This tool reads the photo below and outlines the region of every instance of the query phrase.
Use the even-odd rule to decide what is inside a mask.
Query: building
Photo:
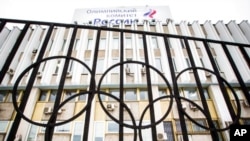
[[[243,21],[239,24],[233,21],[226,24],[220,21],[214,24],[209,21],[201,24],[196,21],[189,23],[184,21],[175,24],[167,6],[158,7],[126,7],[77,10],[73,18],[74,24],[66,24],[46,22],[0,19],[0,54],[1,58],[0,67],[1,71],[0,78],[0,140],[21,140],[34,141],[51,140],[72,141],[88,140],[99,141],[137,140],[150,141],[154,140],[163,141],[194,141],[229,140],[229,124],[250,124],[250,98],[249,94],[250,90],[250,25],[248,21]]]

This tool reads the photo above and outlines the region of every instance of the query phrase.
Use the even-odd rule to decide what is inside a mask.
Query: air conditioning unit
[[[31,52],[35,54],[36,52],[37,54],[37,51],[39,50],[35,49]]]
[[[144,65],[141,69],[141,73],[144,74],[146,74],[146,69]]]
[[[60,114],[66,109],[59,109],[57,113]]]
[[[130,74],[131,72],[130,73],[130,68],[128,66],[125,68],[126,74]]]
[[[194,111],[198,110],[196,109],[198,108],[194,105],[190,103],[189,106],[190,109]]]
[[[44,110],[44,114],[52,114],[53,110],[51,107],[45,107]]]
[[[243,102],[243,106],[249,108],[250,106],[247,100],[244,100]]]
[[[66,76],[67,78],[71,78],[72,77],[72,73],[71,72],[67,72]]]
[[[9,75],[14,75],[14,70],[15,69],[9,68],[7,72]]]
[[[113,104],[109,103],[108,103],[106,107],[108,111],[114,111],[115,107],[115,104],[111,103]]]
[[[209,72],[204,73],[206,74],[206,77],[211,77],[212,74]]]
[[[157,141],[167,141],[167,136],[163,133],[158,133],[157,136]]]
[[[187,106],[185,103],[180,104],[182,105],[182,109],[185,110],[186,110]]]
[[[42,77],[42,72],[40,71],[38,72],[37,73],[37,77],[40,78]]]

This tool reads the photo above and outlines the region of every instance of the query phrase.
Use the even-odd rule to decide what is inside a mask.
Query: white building
[[[167,6],[149,7],[125,7],[85,9],[77,9],[73,18],[74,24],[68,24],[0,19],[0,54],[1,58],[0,67],[1,71],[0,80],[0,140],[4,140],[21,138],[29,141],[44,140],[45,128],[26,121],[29,119],[37,123],[58,123],[66,121],[81,111],[84,113],[67,123],[55,127],[53,133],[53,140],[70,141],[90,140],[97,141],[132,140],[139,137],[139,129],[136,136],[131,126],[136,125],[142,132],[143,141],[159,140],[178,141],[187,140],[198,141],[202,140],[207,141],[216,140],[217,136],[221,140],[229,140],[228,130],[219,133],[207,130],[195,124],[192,120],[206,127],[214,126],[218,129],[226,128],[234,121],[241,124],[249,124],[250,118],[249,110],[250,72],[249,66],[250,48],[250,25],[248,21],[223,23],[223,21],[219,21],[215,24],[210,22],[200,23],[198,21],[175,23]],[[12,103],[12,94],[16,87],[17,91],[17,104],[25,107],[22,118],[17,116]],[[238,100],[234,97],[232,89],[236,92],[239,99],[241,109],[240,120],[236,120],[238,112],[237,105]],[[64,105],[58,107],[63,101],[78,93],[83,93],[83,95],[75,97]],[[171,90],[176,97],[171,101],[169,97],[155,101],[158,97],[171,95]],[[54,110],[59,108],[56,121],[50,119]],[[155,126],[139,126],[140,120],[143,125],[148,125],[160,121]],[[120,128],[116,120],[126,124],[124,128]],[[95,90],[101,91],[101,101],[99,100]],[[108,95],[112,95],[125,102],[121,103]],[[182,108],[192,119],[188,118],[181,110]],[[147,111],[142,118],[142,114],[147,106]],[[204,113],[197,107],[195,103],[203,109]],[[178,96],[184,97],[179,102]],[[88,66],[90,71],[85,68],[84,64]],[[194,70],[190,67],[200,67]],[[34,69],[25,69],[29,66]],[[114,66],[110,71],[105,71]],[[15,26],[11,28],[13,21]],[[200,69],[204,68],[212,72]],[[41,59],[46,59],[39,63]],[[82,111],[86,107],[87,111]],[[186,131],[181,126],[186,127]]]

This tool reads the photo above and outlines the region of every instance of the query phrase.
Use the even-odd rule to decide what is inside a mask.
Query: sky
[[[201,23],[203,23],[207,20],[210,20],[215,23],[219,20],[222,20],[226,23],[232,20],[234,20],[239,23],[243,20],[247,20],[250,21],[250,0],[0,0],[0,18],[16,19],[31,20],[52,22],[67,23],[71,23],[74,12],[75,9],[84,8],[92,8],[124,6],[165,6],[165,5],[169,6],[174,22],[177,23],[181,21],[185,21],[190,22],[197,20]]]

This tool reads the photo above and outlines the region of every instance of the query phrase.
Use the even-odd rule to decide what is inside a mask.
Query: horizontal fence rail
[[[250,83],[245,81],[237,64],[231,51],[232,48],[239,50],[243,56],[243,60],[248,66],[248,72],[250,67],[250,59],[246,49],[250,49],[250,44],[246,44],[195,37],[153,32],[107,27],[100,27],[88,25],[67,24],[59,23],[7,19],[6,19],[0,19],[0,33],[8,25],[21,26],[21,31],[14,43],[2,66],[0,76],[0,83],[4,83],[3,82],[14,58],[22,44],[31,27],[40,26],[45,29],[44,34],[36,59],[21,71],[17,77],[13,85],[7,87],[12,87],[12,99],[14,108],[17,113],[7,136],[7,140],[15,140],[16,136],[21,120],[24,120],[34,125],[45,127],[45,133],[44,140],[49,141],[53,138],[55,127],[61,125],[71,122],[83,114],[85,115],[82,140],[87,141],[89,138],[91,116],[91,110],[93,107],[94,96],[98,97],[102,109],[106,115],[119,125],[119,141],[123,141],[125,132],[124,127],[132,129],[134,136],[133,140],[143,140],[142,134],[142,130],[147,129],[151,129],[151,136],[154,141],[159,139],[157,132],[157,125],[163,122],[172,110],[174,101],[176,102],[180,123],[182,137],[184,141],[189,141],[188,134],[188,130],[184,119],[187,119],[210,133],[212,140],[219,141],[219,133],[229,130],[229,126],[223,128],[219,128],[214,124],[204,92],[204,83],[200,76],[200,72],[210,73],[217,82],[224,99],[232,120],[232,124],[241,124],[240,120],[242,111],[239,99],[230,82],[222,76],[217,66],[217,62],[214,59],[211,49],[212,46],[218,48],[223,51],[235,75],[237,86],[240,87],[248,103],[250,103],[249,87]],[[54,109],[47,123],[35,122],[31,118],[24,114],[32,89],[35,85],[39,69],[44,63],[54,62],[58,60],[63,63],[62,73],[58,81],[57,92],[53,108]],[[145,68],[146,85],[148,96],[148,104],[141,114],[139,124],[135,119],[134,115],[126,103],[123,97],[126,86],[124,78],[128,73],[124,71],[128,65],[139,65]],[[103,71],[99,80],[96,79],[98,68],[98,59],[101,41],[101,35],[103,31],[108,32],[116,32],[119,36],[119,55],[118,62],[112,65]],[[67,72],[72,62],[85,68],[90,76],[88,84],[84,84],[88,89],[87,91],[78,93],[61,102],[62,96],[62,92],[65,86],[67,76]],[[94,30],[95,38],[93,39],[94,45],[92,63],[92,67],[82,60],[76,57],[71,57],[76,41],[77,32],[82,29],[87,30]],[[150,48],[147,40],[149,36],[157,37],[162,39],[164,46],[164,51],[168,65],[162,67],[169,69],[170,73],[169,79],[156,67],[151,64],[150,59]],[[53,31],[61,26],[70,30],[68,47],[65,55],[56,55],[46,56],[46,51],[49,47],[50,39],[54,36]],[[125,60],[125,38],[126,34],[132,34],[142,37],[142,48],[145,61],[133,60]],[[56,122],[58,111],[71,100],[79,96],[84,96],[88,96],[87,103],[81,111],[72,117],[64,121]],[[194,81],[201,99],[201,105],[181,95],[179,89],[181,84],[179,82],[182,76],[188,72],[192,72],[194,77]],[[176,74],[175,67],[172,60],[171,48],[175,48],[170,44],[174,40],[181,42],[185,49],[191,65]],[[116,83],[119,90],[119,96],[117,97],[102,90],[105,78],[113,69],[118,69],[120,80]],[[203,67],[197,64],[194,55],[191,42],[199,42],[203,47],[206,52],[207,59],[211,65],[211,68]],[[155,85],[152,79],[152,74],[157,74],[163,81],[163,85],[169,89],[170,93],[168,95],[157,98],[153,97],[153,93],[152,86]],[[182,107],[184,101],[196,107],[202,113],[206,120],[208,126],[204,126],[189,115]],[[102,96],[106,96],[113,99],[119,104],[119,113],[118,118],[110,113],[102,100]],[[160,109],[155,109],[154,105],[162,99],[169,99],[169,105],[162,117],[156,117],[156,112]],[[21,86],[24,91],[20,104],[16,99],[16,95]],[[124,108],[128,113],[132,122],[129,124],[124,122]],[[148,110],[150,117],[150,122],[146,125],[142,123],[145,115]],[[233,105],[230,99],[228,89],[229,89],[236,101],[236,109]],[[23,78],[29,74],[25,85],[22,84]]]

